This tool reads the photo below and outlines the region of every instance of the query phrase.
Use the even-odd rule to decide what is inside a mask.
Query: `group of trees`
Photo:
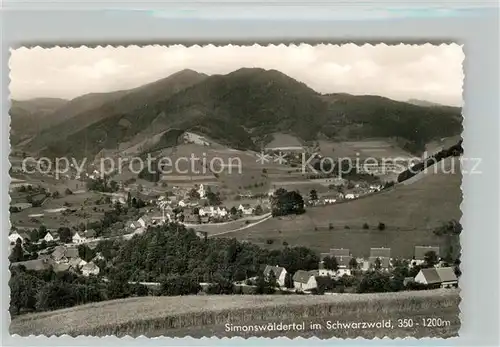
[[[284,216],[292,214],[301,214],[305,212],[304,205],[304,201],[302,197],[299,192],[293,191],[288,191],[282,188],[278,188],[274,193],[271,198],[271,210],[273,217],[280,216]]]
[[[444,149],[435,154],[428,157],[421,162],[415,164],[408,169],[399,174],[398,178],[398,182],[402,182],[410,178],[423,171],[427,168],[431,166],[436,164],[442,160],[449,157],[457,157],[463,155],[462,139],[458,143],[446,149]]]
[[[117,191],[119,190],[119,186],[117,182],[113,180],[111,180],[107,177],[99,178],[99,177],[95,179],[89,179],[87,182],[87,189],[90,190],[95,191],[112,193]]]
[[[16,315],[25,312],[42,311],[53,310],[88,303],[134,296],[143,296],[149,294],[148,288],[139,284],[130,284],[126,282],[121,282],[114,278],[107,282],[102,281],[101,279],[93,276],[87,278],[75,273],[66,271],[62,272],[54,272],[52,268],[41,271],[35,271],[27,270],[22,266],[11,267],[11,277],[9,281],[11,299],[9,310],[11,314]]]

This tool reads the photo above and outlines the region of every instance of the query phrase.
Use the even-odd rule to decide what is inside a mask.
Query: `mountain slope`
[[[134,111],[139,111],[144,108],[161,100],[167,98],[181,90],[204,79],[206,75],[195,72],[191,70],[183,70],[168,77],[152,83],[129,90],[98,94],[88,94],[70,101],[67,106],[61,113],[71,114],[64,121],[51,128],[44,131],[30,142],[28,149],[32,151],[36,151],[49,145],[60,147],[72,135],[96,123],[98,123],[109,117],[114,117]]]
[[[305,141],[315,140],[319,134],[342,140],[372,137],[394,137],[400,139],[407,150],[414,152],[423,150],[425,144],[432,139],[459,134],[462,130],[460,109],[421,107],[376,96],[354,96],[346,94],[321,95],[310,88],[278,71],[253,68],[244,68],[225,75],[203,76],[191,71],[174,75],[164,80],[138,88],[112,103],[107,103],[102,107],[74,118],[70,123],[49,132],[55,141],[44,151],[45,155],[60,155],[68,153],[78,156],[92,156],[104,149],[117,149],[121,143],[132,140],[137,136],[148,137],[172,128],[199,132],[222,144],[242,149],[257,149],[268,134],[279,132],[292,134]],[[183,84],[177,81],[186,74],[190,77]],[[38,142],[32,141],[38,148],[44,148]],[[77,123],[81,119],[85,120],[86,125]],[[180,87],[172,88],[175,83]]]
[[[11,117],[11,140],[15,143],[22,139],[30,136],[44,128],[50,125],[46,118],[52,113],[63,106],[69,101],[63,99],[53,98],[35,98],[37,99],[23,100],[11,100],[11,107],[9,113]]]

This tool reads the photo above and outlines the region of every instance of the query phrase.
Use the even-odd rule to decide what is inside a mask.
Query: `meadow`
[[[445,245],[446,240],[433,234],[433,230],[444,222],[453,219],[460,220],[461,214],[460,204],[462,200],[461,183],[461,173],[432,173],[424,174],[411,184],[399,184],[393,188],[357,199],[331,205],[306,208],[306,214],[274,218],[244,230],[224,235],[224,237],[234,237],[240,240],[255,243],[268,248],[282,248],[284,242],[290,246],[304,246],[323,253],[331,248],[349,248],[355,256],[368,256],[370,247],[391,247],[393,257],[412,257],[414,245]],[[384,223],[387,227],[383,230],[377,229],[378,223]],[[364,223],[368,224],[368,229],[363,228]]]
[[[393,329],[334,330],[319,329],[299,332],[300,336],[339,337],[377,337],[431,336],[448,337],[457,335],[460,324],[458,315],[460,298],[458,290],[430,290],[426,291],[371,294],[348,294],[315,296],[303,295],[259,295],[208,296],[204,295],[175,297],[140,297],[101,302],[50,312],[25,315],[13,319],[10,326],[10,333],[25,336],[32,334],[50,336],[67,334],[71,336],[86,335],[98,336],[113,335],[120,337],[127,335],[134,336],[204,336],[208,335],[225,336],[244,335],[270,336],[283,335],[284,332],[263,332],[257,333],[225,332],[225,324],[239,325],[277,323],[288,323],[317,322],[323,325],[328,321],[361,321],[365,322],[385,320],[392,320]],[[447,326],[434,328],[399,328],[396,320],[406,318],[418,321],[423,317],[438,317],[451,323]],[[287,332],[287,336],[293,336],[294,332]]]

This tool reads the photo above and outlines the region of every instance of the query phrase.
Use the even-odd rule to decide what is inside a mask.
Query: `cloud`
[[[66,48],[57,47],[49,49],[37,48],[30,49],[22,48],[11,51],[11,94],[13,98],[22,99],[37,97],[54,97],[71,98],[91,92],[105,92],[136,87],[165,77],[180,70],[187,68],[208,74],[225,74],[242,67],[259,67],[267,69],[277,69],[290,76],[305,83],[317,91],[323,93],[345,92],[356,94],[376,94],[399,100],[417,98],[446,104],[461,105],[463,74],[462,70],[463,52],[459,45],[399,45],[395,46],[379,45],[320,45],[314,46],[304,44],[300,45],[240,46],[192,46],[187,48],[181,45],[165,46],[130,47]]]

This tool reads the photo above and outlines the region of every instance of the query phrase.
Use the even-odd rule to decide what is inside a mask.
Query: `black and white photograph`
[[[176,45],[22,48],[10,50],[10,134],[9,239],[10,334],[55,336],[240,337],[396,338],[457,337],[460,328],[462,181],[463,175],[480,174],[481,160],[463,157],[463,47],[458,44],[303,44],[269,45]],[[461,170],[465,159],[470,171]]]

